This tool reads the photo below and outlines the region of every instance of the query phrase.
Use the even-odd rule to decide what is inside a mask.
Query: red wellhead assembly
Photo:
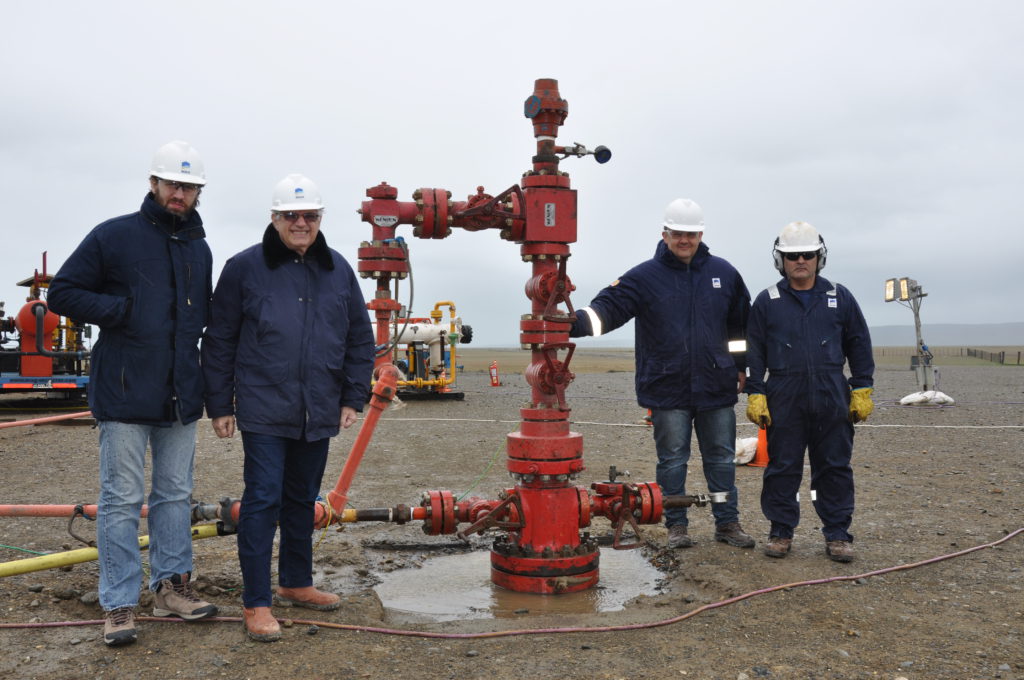
[[[431,187],[414,190],[411,201],[399,201],[397,188],[384,183],[370,188],[359,212],[372,226],[373,238],[359,248],[359,274],[377,280],[376,296],[366,305],[375,315],[379,346],[386,344],[390,316],[401,308],[390,292],[391,280],[405,278],[409,271],[405,241],[395,237],[398,225],[412,224],[414,237],[443,240],[456,227],[472,231],[498,228],[501,238],[520,244],[521,259],[533,269],[524,289],[532,307],[520,320],[520,346],[531,351],[531,362],[524,375],[532,389],[530,404],[521,410],[521,428],[507,436],[507,468],[516,486],[501,493],[499,500],[470,499],[458,503],[450,491],[425,491],[421,507],[410,513],[410,519],[424,518],[424,531],[431,535],[455,533],[463,536],[493,528],[501,531],[491,550],[492,582],[514,591],[542,593],[576,592],[598,583],[600,554],[597,542],[584,532],[595,515],[607,516],[615,528],[615,548],[637,547],[640,543],[621,544],[622,531],[628,524],[638,536],[638,524],[659,522],[664,501],[657,483],[622,483],[613,479],[593,484],[591,490],[573,484],[584,470],[582,435],[570,430],[566,390],[574,378],[570,365],[575,345],[568,339],[574,312],[569,295],[575,289],[566,271],[571,245],[577,238],[577,197],[567,173],[559,171],[559,159],[592,154],[602,164],[611,158],[610,150],[600,146],[591,151],[579,144],[569,147],[556,145],[557,134],[568,113],[568,102],[561,97],[555,79],[539,79],[523,110],[532,123],[537,146],[531,169],[522,175],[522,186],[515,185],[493,197],[481,187],[464,201],[451,201],[451,192]],[[704,504],[710,499],[694,497],[672,499],[678,504]],[[377,359],[378,374],[388,370],[386,355]],[[460,532],[455,527],[464,521],[471,524]]]

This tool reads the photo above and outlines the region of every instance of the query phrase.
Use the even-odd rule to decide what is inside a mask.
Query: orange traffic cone
[[[492,387],[497,387],[501,385],[499,378],[497,360],[491,362],[489,369],[490,379],[490,383]]]
[[[755,458],[746,465],[754,467],[766,467],[769,460],[768,456],[767,435],[767,431],[765,427],[758,428],[758,437]]]
[[[653,426],[652,419],[652,410],[647,408],[647,412],[643,419],[644,423],[649,426]]]

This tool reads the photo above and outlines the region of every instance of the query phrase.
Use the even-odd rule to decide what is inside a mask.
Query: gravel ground
[[[315,550],[319,580],[344,596],[343,609],[330,613],[275,609],[279,617],[298,616],[274,645],[247,641],[240,625],[239,575],[231,536],[195,542],[198,585],[220,607],[223,620],[188,624],[142,619],[138,644],[114,650],[102,645],[95,562],[0,578],[0,678],[394,678],[625,678],[629,677],[744,678],[1024,678],[1024,534],[1016,534],[1024,525],[1024,368],[951,366],[942,369],[943,390],[958,401],[955,407],[927,408],[896,406],[897,399],[916,390],[912,372],[885,365],[876,374],[878,408],[867,424],[857,426],[854,461],[857,489],[856,562],[841,565],[827,560],[816,517],[806,500],[792,553],[786,560],[769,560],[760,552],[768,527],[759,510],[760,470],[741,466],[737,471],[743,524],[760,542],[754,551],[714,543],[710,511],[691,509],[691,531],[699,543],[692,550],[664,551],[665,529],[644,526],[643,566],[656,568],[657,583],[616,611],[552,608],[541,597],[512,611],[478,612],[461,620],[418,619],[384,606],[374,587],[395,574],[444,601],[447,579],[415,581],[430,559],[487,550],[490,536],[463,546],[453,537],[427,537],[415,526],[361,524],[324,532]],[[411,401],[385,414],[350,493],[350,505],[360,508],[417,504],[424,489],[447,489],[492,498],[510,483],[504,471],[504,437],[518,427],[518,410],[530,393],[521,375],[505,371],[501,388],[490,388],[485,366],[500,354],[503,368],[527,363],[527,354],[475,349],[466,355],[462,402]],[[633,481],[654,480],[654,443],[633,398],[633,374],[620,353],[577,352],[577,379],[569,391],[574,429],[585,437],[583,486],[605,478],[610,465],[629,470]],[[96,502],[96,430],[86,426],[45,426],[0,429],[0,500],[13,504]],[[195,497],[206,503],[241,495],[241,440],[217,441],[206,420],[199,427]],[[80,547],[61,518],[0,518],[4,560]],[[365,628],[406,629],[427,634],[462,634],[566,628],[573,631],[459,639],[393,635]],[[347,431],[335,440],[323,487],[332,488],[356,433]],[[691,465],[691,493],[704,489],[699,465]],[[95,536],[92,524],[79,519],[73,529],[86,540]],[[754,436],[754,428],[743,421],[741,399],[739,437]],[[768,590],[732,604],[714,606],[736,596]],[[593,533],[607,533],[607,521],[594,520]],[[633,630],[599,630],[632,624]]]

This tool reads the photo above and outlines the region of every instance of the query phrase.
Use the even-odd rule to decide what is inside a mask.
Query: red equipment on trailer
[[[29,289],[27,300],[15,317],[3,318],[4,303],[0,301],[0,393],[46,393],[50,395],[73,398],[84,398],[89,380],[88,352],[83,341],[91,335],[89,327],[59,316],[49,310],[43,296],[53,277],[47,273],[46,253],[43,252],[43,273],[37,270],[32,276],[16,283]],[[16,343],[16,349],[4,345],[9,342]]]

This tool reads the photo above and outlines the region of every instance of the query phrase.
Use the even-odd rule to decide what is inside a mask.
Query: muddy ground
[[[942,389],[959,401],[953,408],[897,407],[896,400],[917,388],[904,363],[879,367],[876,377],[878,408],[868,423],[857,427],[854,463],[857,487],[856,562],[842,565],[828,561],[804,480],[803,522],[789,558],[773,561],[761,553],[768,526],[759,511],[760,470],[745,466],[736,470],[743,524],[760,542],[752,551],[713,542],[710,510],[691,509],[695,549],[665,551],[663,527],[645,527],[641,563],[658,575],[653,587],[618,610],[594,612],[587,599],[559,609],[540,596],[497,597],[461,620],[435,620],[385,607],[374,587],[397,573],[436,603],[459,599],[442,575],[416,580],[438,556],[485,554],[490,537],[475,538],[467,548],[453,537],[426,537],[417,525],[351,525],[317,535],[317,578],[344,596],[343,609],[330,613],[274,609],[280,618],[296,617],[277,644],[249,642],[238,623],[240,582],[232,536],[195,542],[198,584],[222,612],[219,620],[188,624],[142,618],[138,644],[115,650],[102,645],[95,562],[0,578],[0,678],[32,678],[508,678],[1024,678],[1024,535],[1016,534],[1024,525],[1024,368],[956,365],[942,369]],[[504,470],[504,436],[518,427],[518,409],[530,394],[521,372],[527,353],[476,349],[466,354],[462,402],[411,402],[385,415],[350,493],[350,505],[361,508],[418,503],[422,490],[447,489],[491,498],[510,484]],[[583,352],[576,356],[577,379],[569,391],[575,430],[583,433],[587,469],[580,484],[605,479],[610,464],[631,471],[633,481],[654,481],[652,437],[633,398],[631,366],[621,353]],[[97,493],[96,431],[88,426],[45,425],[0,430],[0,504],[94,503]],[[241,439],[218,441],[205,420],[199,427],[195,498],[207,502],[241,495]],[[0,554],[5,562],[79,546],[62,518],[0,518]],[[332,488],[356,433],[335,439],[323,489]],[[395,635],[377,629],[449,635],[541,629],[574,630],[463,639]],[[498,358],[504,385],[490,388],[485,366]],[[736,596],[773,588],[769,592],[672,620]],[[477,588],[489,590],[486,560],[478,560]],[[699,465],[691,465],[690,492],[704,490]],[[94,537],[94,525],[79,519],[73,528],[85,539]],[[628,583],[632,574],[606,573],[601,584]],[[1001,541],[996,545],[920,566],[914,564]],[[591,529],[597,536],[608,532],[608,521],[597,519]],[[739,436],[754,436],[753,426],[740,424]],[[600,628],[649,624],[629,631]]]

